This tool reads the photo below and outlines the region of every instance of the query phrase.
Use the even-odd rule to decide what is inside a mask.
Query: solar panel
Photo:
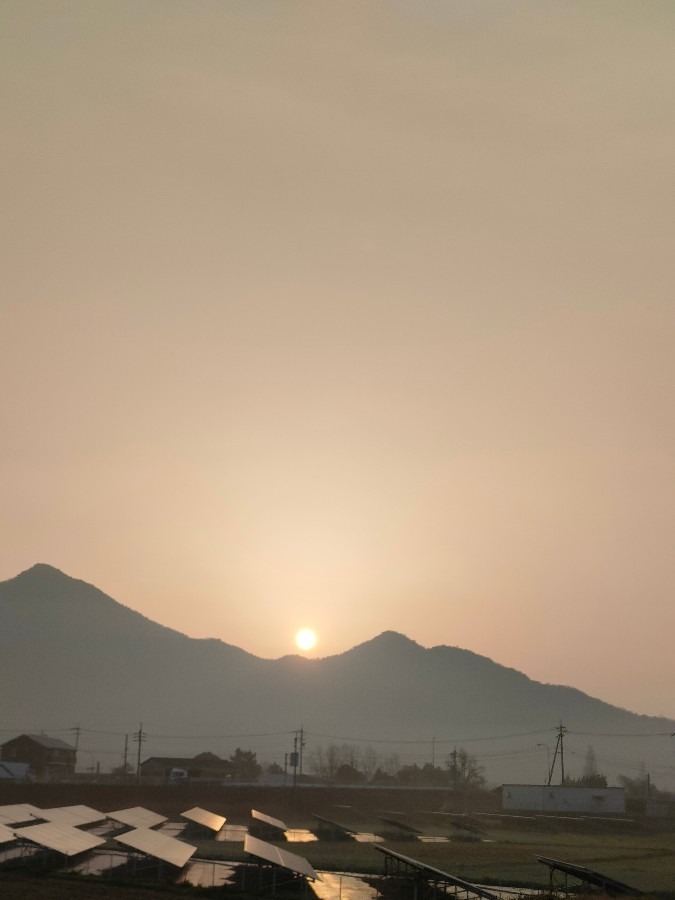
[[[552,870],[557,870],[565,874],[571,875],[590,885],[600,887],[613,893],[632,895],[641,895],[640,891],[601,873],[579,865],[539,856],[536,858]]]
[[[53,850],[70,857],[92,849],[105,843],[104,839],[95,836],[66,824],[50,822],[17,829],[14,832],[17,838],[26,839],[43,847]]]
[[[288,826],[283,821],[274,818],[256,810],[252,809],[251,812],[251,818],[255,819],[269,826],[282,831],[288,830]]]
[[[468,894],[472,893],[483,900],[499,900],[498,896],[486,888],[472,883],[451,874],[430,866],[423,862],[384,847],[375,845],[374,848],[385,855],[385,857],[403,864],[404,870],[412,869],[435,881],[441,881],[456,888],[460,888]]]
[[[86,806],[80,805],[75,806],[61,807],[41,810],[41,816],[48,821],[71,825],[75,827],[97,823],[106,819],[106,814]]]
[[[0,824],[0,844],[7,843],[16,840],[15,835],[12,829],[5,825]]]
[[[348,837],[353,837],[356,833],[351,829],[341,824],[314,813],[314,818],[319,822],[319,826],[324,830],[332,831],[340,835]]]
[[[199,807],[195,807],[182,813],[181,816],[214,832],[218,833],[225,823],[227,818],[210,812]]]
[[[315,880],[320,878],[308,861],[304,858],[247,834],[244,841],[244,851],[258,858],[293,872]]]
[[[115,840],[122,844],[177,867],[182,868],[193,855],[198,848],[170,836],[153,831],[147,828],[139,828],[117,836]]]
[[[108,817],[122,824],[127,825],[133,828],[152,828],[167,821],[167,818],[142,807],[134,807],[107,813]]]
[[[36,820],[42,818],[42,811],[30,804],[17,804],[15,805],[8,805],[0,806],[0,824],[11,825],[18,825],[31,822]]]

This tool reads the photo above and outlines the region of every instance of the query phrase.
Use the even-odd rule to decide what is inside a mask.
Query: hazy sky
[[[197,637],[214,636],[268,658],[293,652],[293,634],[303,624],[319,631],[318,656],[338,653],[391,628],[427,645],[458,644],[545,681],[566,683],[638,712],[675,716],[675,568],[674,246],[675,6],[671,0],[548,2],[457,0],[4,0],[0,6],[3,216],[0,339],[0,579],[44,561],[89,582],[153,619]]]

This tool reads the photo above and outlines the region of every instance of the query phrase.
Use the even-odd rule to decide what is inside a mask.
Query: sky
[[[636,712],[674,716],[675,379],[673,275],[675,94],[674,7],[671,0],[535,2],[432,0],[96,0],[4,0],[0,7],[0,65],[3,292],[0,301],[0,580],[42,561],[88,582],[154,620],[195,637],[215,637],[269,659],[295,652],[293,636],[303,626],[317,630],[316,656],[338,654],[391,628],[426,646],[461,646],[548,683],[564,683]]]

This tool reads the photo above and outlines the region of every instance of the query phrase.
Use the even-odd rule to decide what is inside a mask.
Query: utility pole
[[[452,759],[451,768],[451,778],[454,792],[457,792],[459,785],[459,775],[457,761],[457,750],[455,746],[451,755]]]
[[[298,757],[298,733],[296,730],[294,738],[293,752],[291,754],[291,765],[293,769],[293,787],[295,788],[297,781]]]
[[[547,749],[547,758],[546,775],[546,779],[550,778],[549,777],[549,771],[551,767],[550,753],[550,749],[548,744],[544,743],[538,743],[536,747],[541,747]],[[545,779],[545,785],[547,782]]]
[[[134,736],[134,740],[138,742],[137,763],[137,783],[141,784],[140,783],[141,775],[141,753],[142,743],[146,740],[146,736],[143,732],[143,725],[141,721],[139,728],[139,730]]]
[[[436,740],[435,736],[432,736],[431,744],[432,752],[432,768],[435,768],[435,744]]]
[[[79,747],[79,743],[81,731],[79,724],[72,729],[75,735],[75,764],[77,764],[77,755]]]
[[[303,751],[305,746],[304,733],[304,727],[302,724],[300,730],[299,755],[299,776],[302,777],[303,771]]]
[[[124,752],[123,763],[123,778],[125,782],[127,777],[128,771],[127,773],[128,759],[128,739],[129,735],[125,734]]]
[[[564,758],[564,737],[567,732],[567,730],[561,721],[559,727],[554,754],[549,773],[547,785],[550,785],[558,753],[560,753],[561,779],[561,785],[563,785],[565,781]]]

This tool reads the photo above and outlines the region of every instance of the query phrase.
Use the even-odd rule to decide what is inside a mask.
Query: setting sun
[[[310,650],[317,644],[317,636],[315,632],[308,628],[304,628],[296,633],[295,640],[296,644],[299,649],[305,651]]]

